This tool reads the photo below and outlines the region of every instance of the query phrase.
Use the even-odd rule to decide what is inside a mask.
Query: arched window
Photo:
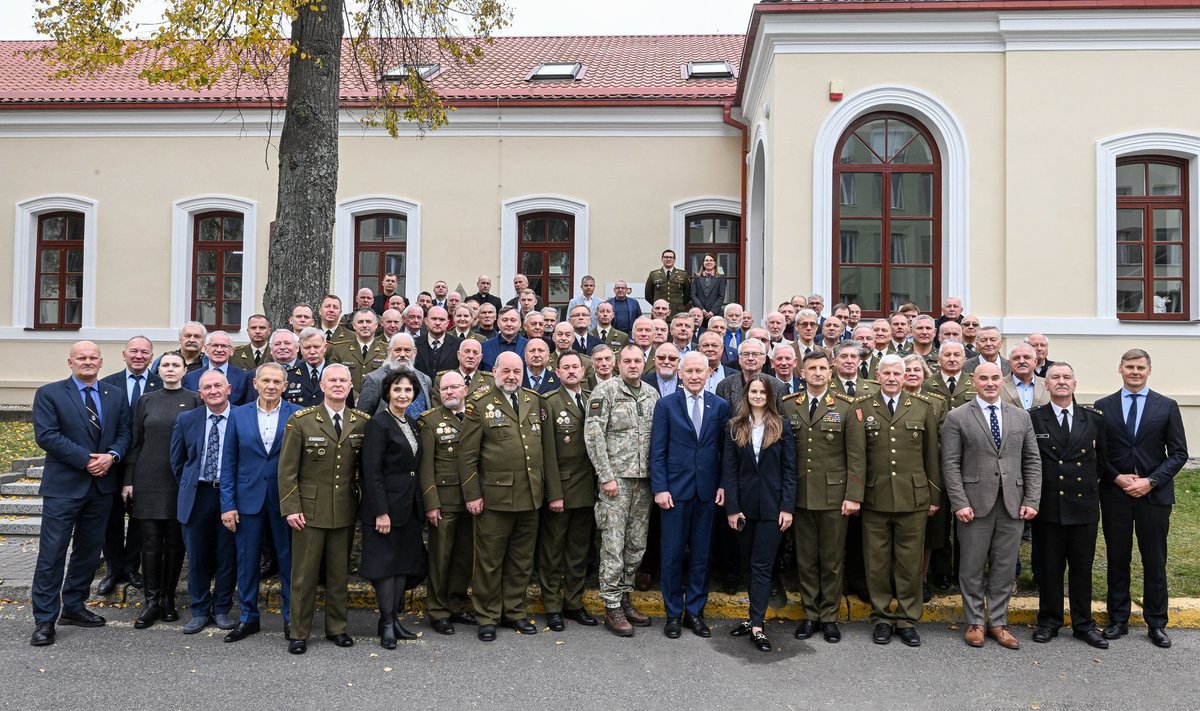
[[[932,312],[941,299],[941,165],[936,145],[930,133],[914,119],[897,113],[871,113],[852,123],[839,140],[833,169],[834,191],[833,278],[836,301],[859,304],[865,316],[883,316],[910,301],[924,312]]]
[[[82,322],[84,255],[84,214],[72,211],[58,211],[41,214],[37,218],[35,317],[35,329],[79,329]]]
[[[192,319],[204,324],[209,330],[224,330],[236,332],[241,329],[244,241],[244,214],[237,212],[218,211],[196,214],[193,219],[193,258]]]
[[[573,259],[575,248],[575,215],[555,212],[534,212],[519,215],[518,270],[528,278],[530,287],[540,298],[545,306],[556,307],[562,315],[570,299],[573,280]]]
[[[1116,171],[1116,239],[1117,313],[1119,318],[1142,320],[1184,320],[1188,318],[1189,288],[1188,267],[1190,263],[1188,227],[1190,223],[1186,160],[1162,156],[1138,156],[1118,160]]]
[[[741,221],[739,216],[725,214],[707,213],[686,216],[686,247],[684,268],[692,275],[701,271],[703,259],[706,254],[712,254],[716,259],[718,272],[726,277],[726,301],[737,301],[740,287],[739,278],[740,271]]]
[[[376,213],[355,217],[355,252],[354,291],[367,287],[374,293],[379,293],[383,275],[394,274],[398,277],[397,294],[406,294],[408,220],[406,215],[393,213]]]

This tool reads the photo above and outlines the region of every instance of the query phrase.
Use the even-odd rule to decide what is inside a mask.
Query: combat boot
[[[621,605],[624,615],[628,622],[634,626],[641,627],[647,627],[652,625],[651,620],[649,616],[643,614],[634,608],[631,602],[629,593],[622,595]]]
[[[606,606],[604,622],[613,634],[622,637],[632,637],[635,632],[633,627],[626,618],[625,612],[621,606],[611,607]]]

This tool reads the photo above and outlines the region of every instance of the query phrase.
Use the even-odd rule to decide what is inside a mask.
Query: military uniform
[[[843,577],[845,590],[857,594],[864,600],[869,597],[867,575],[863,551],[863,521],[861,517],[856,516],[846,519],[846,544]],[[875,380],[857,377],[853,395],[848,393],[844,381],[835,371],[829,383],[829,389],[834,392],[847,395],[856,400],[860,398],[876,394],[880,391],[879,383]]]
[[[645,552],[649,522],[651,499],[648,475],[650,439],[654,407],[660,395],[655,388],[641,382],[635,390],[617,376],[596,386],[591,393],[584,427],[587,452],[595,467],[599,485],[615,480],[619,491],[614,498],[599,492],[595,504],[595,517],[601,540],[599,581],[601,597],[606,607],[620,607],[623,597],[632,591],[634,577]]]
[[[593,536],[596,477],[594,468],[588,456],[584,435],[585,412],[581,410],[573,395],[562,387],[545,395],[545,402],[554,439],[565,510],[560,513],[551,512],[546,506],[542,508],[538,545],[538,571],[543,605],[548,614],[582,609],[584,583]],[[585,408],[590,394],[581,390],[580,396]]]
[[[879,383],[875,380],[858,377],[855,383],[855,393],[850,397],[858,398],[875,394],[879,392],[880,388]],[[843,379],[835,373],[831,379],[829,384],[829,388],[836,393],[848,394]]]
[[[559,360],[562,354],[556,350],[551,352],[549,357],[547,366],[548,370],[553,371],[557,370]],[[585,374],[591,374],[591,358],[587,355],[573,350],[569,352],[574,353],[580,357]]]
[[[930,505],[940,505],[942,492],[939,454],[937,409],[930,402],[931,396],[915,395],[901,391],[895,395],[895,415],[889,409],[883,392],[857,400],[866,438],[866,486],[862,509],[863,551],[872,608],[871,622],[911,628],[922,614],[922,563],[925,549],[924,542]],[[890,612],[893,584],[897,603],[895,612]]]
[[[444,370],[437,373],[432,383],[434,394],[438,395],[440,401],[440,384],[442,376],[449,372],[458,372],[466,384],[468,396],[481,388],[494,386],[494,376],[490,373],[479,370],[469,376],[459,371]]]
[[[645,283],[645,299],[652,306],[658,299],[665,299],[670,305],[672,318],[675,314],[689,311],[691,303],[691,279],[685,269],[671,268],[669,276],[663,267],[650,272]]]
[[[261,349],[261,355],[258,363],[255,363],[254,354],[254,347],[250,344],[244,344],[236,347],[233,352],[230,358],[229,363],[234,366],[242,369],[246,371],[253,377],[258,366],[267,363],[274,362],[270,351],[269,344],[265,344]]]
[[[387,344],[381,339],[375,339],[368,345],[366,354],[363,353],[362,346],[356,339],[346,341],[341,341],[331,345],[327,359],[327,363],[340,363],[346,366],[350,371],[353,387],[356,392],[362,392],[363,381],[366,375],[382,367],[388,356]]]
[[[357,336],[355,332],[352,328],[352,323],[348,323],[344,320],[346,315],[345,314],[334,329],[327,329],[319,323],[315,326],[326,336],[327,345],[331,347],[336,344],[348,341],[353,342],[357,340]],[[332,330],[332,336],[327,332]]]
[[[951,393],[946,382],[940,373],[936,373],[932,376],[927,378],[923,386],[924,391],[938,395],[946,401],[946,412],[968,402],[974,401],[977,395],[973,385],[973,380],[971,375],[961,371],[956,378],[954,393]]]
[[[617,351],[629,342],[629,335],[625,332],[611,326],[606,329],[595,328],[589,331],[589,334],[599,339],[615,351]]]
[[[311,366],[301,359],[296,365],[287,370],[287,383],[282,398],[303,408],[313,407],[322,403],[324,396],[319,384],[320,375],[314,379],[311,374]],[[324,363],[318,368],[323,372]]]
[[[468,502],[483,498],[484,509],[476,522],[474,542],[475,560],[473,579],[474,597],[480,625],[492,625],[524,619],[526,589],[531,579],[538,525],[538,512],[544,502],[562,498],[552,429],[547,426],[548,414],[540,395],[533,390],[521,389],[515,393],[518,409],[514,411],[510,398],[497,387],[474,391],[469,397],[461,430],[460,477],[464,500]]]
[[[342,413],[341,438],[337,434],[327,408],[323,405],[297,411],[287,422],[281,448],[278,473],[281,515],[304,514],[305,529],[292,532],[291,640],[306,640],[310,634],[319,574],[323,560],[325,565],[325,634],[334,635],[346,632],[348,605],[347,585],[350,549],[359,501],[360,455],[368,414],[346,407]]]
[[[814,411],[807,391],[783,399],[781,414],[791,422],[797,450],[797,508],[793,526],[800,587],[806,618],[823,623],[836,623],[843,580],[843,559],[847,521],[841,513],[843,500],[861,502],[864,495],[865,445],[864,430],[852,397],[827,391],[818,400]]]
[[[428,539],[428,574],[427,609],[431,620],[442,620],[466,610],[474,558],[474,519],[465,509],[460,481],[459,462],[462,423],[454,412],[443,406],[422,413],[418,421],[421,457],[419,476],[424,510],[440,509],[441,519],[436,527],[430,525]]]
[[[472,330],[463,333],[452,329],[448,334],[464,340],[475,340],[481,344],[487,340],[486,337]]]

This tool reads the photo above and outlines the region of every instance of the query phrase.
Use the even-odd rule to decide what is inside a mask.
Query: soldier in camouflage
[[[634,577],[646,548],[651,499],[648,476],[649,446],[654,407],[659,397],[657,390],[643,383],[640,378],[645,364],[642,347],[628,344],[620,350],[618,367],[621,376],[601,383],[591,392],[584,430],[586,447],[597,473],[600,489],[595,506],[595,517],[601,540],[599,581],[601,597],[605,605],[605,623],[614,634],[625,637],[634,635],[633,626],[650,626],[650,618],[634,609],[630,600]]]

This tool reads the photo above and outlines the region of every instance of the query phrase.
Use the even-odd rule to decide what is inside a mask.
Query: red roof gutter
[[[747,165],[748,149],[748,126],[732,118],[732,101],[726,101],[723,105],[723,122],[739,130],[742,138],[742,145],[740,167],[741,180],[740,185],[741,194],[740,207],[740,215],[741,235],[739,241],[739,258],[740,272],[738,282],[739,286],[738,303],[745,304],[747,234],[747,203],[748,189],[747,185],[748,169]]]
[[[183,109],[204,108],[235,109],[284,108],[284,101],[271,102],[260,100],[235,101],[226,99],[209,101],[201,100],[179,100],[159,99],[139,101],[81,101],[75,100],[53,101],[42,100],[27,102],[5,101],[0,98],[0,110],[50,110],[73,109]],[[715,97],[710,99],[645,99],[641,98],[619,99],[544,99],[456,100],[446,101],[447,105],[459,108],[501,107],[514,108],[574,107],[587,108],[638,107],[705,107],[718,108],[726,106],[730,100],[726,97]],[[365,100],[341,101],[341,108],[372,108],[372,102]]]

